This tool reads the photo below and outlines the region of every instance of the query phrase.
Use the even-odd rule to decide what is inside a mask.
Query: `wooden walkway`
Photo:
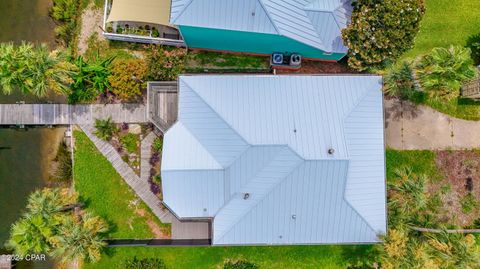
[[[145,203],[160,220],[163,223],[171,223],[173,215],[168,210],[164,208],[159,198],[151,192],[149,183],[140,179],[130,167],[127,163],[124,162],[121,157],[113,146],[107,142],[100,139],[94,135],[95,129],[92,125],[79,125],[84,132],[107,159],[111,163],[114,168],[125,181],[134,191],[140,199],[142,199]]]
[[[150,159],[152,155],[152,150],[151,148],[153,143],[157,136],[154,132],[152,132],[146,136],[141,142],[141,150],[140,155],[141,159],[140,166],[140,177],[142,181],[147,182],[148,182],[150,175],[151,166],[150,163]]]
[[[157,128],[158,128],[164,133],[176,122],[178,113],[178,83],[175,81],[167,81],[165,82],[149,82],[147,89],[147,109],[149,120],[155,124]]]
[[[103,119],[111,117],[114,122],[121,123],[142,123],[148,121],[145,104],[109,104],[103,105],[99,104],[85,105],[49,104],[0,104],[0,125],[59,125],[82,124],[93,124],[96,119]]]
[[[180,221],[167,209],[163,205],[159,198],[151,192],[147,177],[141,178],[135,174],[128,164],[123,161],[118,153],[112,145],[100,139],[94,135],[95,129],[92,125],[84,125],[79,126],[91,140],[97,148],[108,160],[119,174],[132,189],[145,203],[160,220],[163,223],[172,223],[172,239],[210,239],[210,225],[206,222],[196,222]],[[143,150],[150,149],[151,145],[156,136],[153,133],[147,136]],[[149,158],[141,158],[141,175],[143,169],[149,173],[150,167]],[[144,162],[148,163],[148,167]]]

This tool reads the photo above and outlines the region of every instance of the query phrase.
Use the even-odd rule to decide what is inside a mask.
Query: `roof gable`
[[[329,52],[343,53],[347,50],[341,38],[341,29],[345,27],[351,15],[351,0],[300,0],[296,1],[278,0],[247,0],[243,1],[231,0],[172,0],[171,24],[221,29],[253,32],[282,35],[310,46]]]

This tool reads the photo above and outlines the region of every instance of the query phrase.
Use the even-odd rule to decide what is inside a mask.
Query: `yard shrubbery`
[[[77,17],[79,13],[80,5],[81,1],[77,0],[54,0],[52,8],[50,14],[57,24],[55,31],[57,38],[65,47],[69,47],[75,42],[75,38],[77,30]]]
[[[108,79],[111,73],[110,66],[114,59],[113,57],[102,59],[97,59],[94,61],[87,62],[81,55],[75,61],[78,72],[73,78],[73,82],[71,85],[71,93],[68,98],[70,103],[91,102],[97,99],[100,95],[104,94],[106,95],[110,86]]]
[[[364,0],[360,0],[355,3],[350,25],[342,32],[344,42],[349,49],[348,56],[348,62],[349,66],[357,70],[363,71],[369,68],[381,67],[385,64],[395,60],[414,45],[414,39],[419,30],[419,25],[425,10],[424,4],[424,0],[405,0],[401,1],[391,0],[380,1]]]
[[[112,65],[111,69],[111,73],[108,79],[113,94],[122,100],[130,100],[138,97],[142,95],[142,91],[146,86],[144,80],[146,73],[146,66],[145,62],[141,59],[130,59],[126,60],[115,60]]]
[[[126,260],[124,264],[124,269],[167,269],[166,265],[164,263],[161,259],[155,258],[150,258],[138,259],[136,256],[132,259]]]
[[[460,96],[460,88],[464,83],[477,77],[478,72],[474,65],[470,55],[470,49],[457,46],[451,46],[448,48],[434,48],[430,53],[420,56],[413,60],[406,59],[401,62],[391,66],[386,70],[384,90],[388,95],[411,101],[418,104],[425,104],[444,113],[460,118],[471,120],[476,120],[480,119],[480,110],[479,103],[472,100],[464,99]]]
[[[376,246],[379,252],[378,262],[381,268],[478,268],[480,264],[480,247],[473,235],[456,233],[448,233],[446,229],[461,229],[473,222],[475,218],[453,209],[461,203],[455,199],[472,195],[478,196],[477,192],[467,192],[462,183],[463,177],[458,173],[467,167],[467,163],[461,161],[477,157],[474,152],[461,152],[457,153],[417,151],[387,151],[388,203],[389,228],[388,236],[383,238],[386,244]],[[435,229],[439,232],[419,232],[419,228]],[[471,171],[470,176],[478,177],[478,171]],[[451,166],[455,166],[456,171],[451,171]]]
[[[470,48],[470,49],[472,53],[472,58],[474,61],[476,65],[480,65],[480,33],[479,33],[469,37],[467,40],[467,47]]]
[[[118,129],[116,125],[112,120],[111,118],[106,118],[108,119],[96,119],[95,122],[95,130],[96,128],[95,134],[97,137],[105,141],[110,141],[114,135],[118,132]]]
[[[447,100],[458,97],[460,94],[460,89],[463,82],[473,79],[477,76],[477,71],[473,64],[470,49],[457,46],[451,46],[448,48],[434,48],[430,53],[425,55],[420,58],[415,68],[416,69],[416,73],[423,90],[431,97],[435,98],[439,97]]]
[[[186,49],[176,48],[166,48],[161,46],[157,46],[151,45],[147,50],[147,79],[152,80],[169,81],[177,79],[178,75],[184,71],[187,51]]]

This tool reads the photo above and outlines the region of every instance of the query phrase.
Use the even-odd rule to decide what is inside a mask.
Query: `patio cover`
[[[113,0],[112,7],[110,13],[106,22],[122,21],[141,22],[155,24],[165,25],[169,25],[171,1],[169,0]]]

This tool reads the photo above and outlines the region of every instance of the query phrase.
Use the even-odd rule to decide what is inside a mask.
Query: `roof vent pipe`
[[[245,193],[243,199],[245,200],[249,199],[250,195],[249,193]]]
[[[328,153],[329,155],[333,155],[335,152],[336,151],[332,148],[330,148],[329,150],[328,148]]]

